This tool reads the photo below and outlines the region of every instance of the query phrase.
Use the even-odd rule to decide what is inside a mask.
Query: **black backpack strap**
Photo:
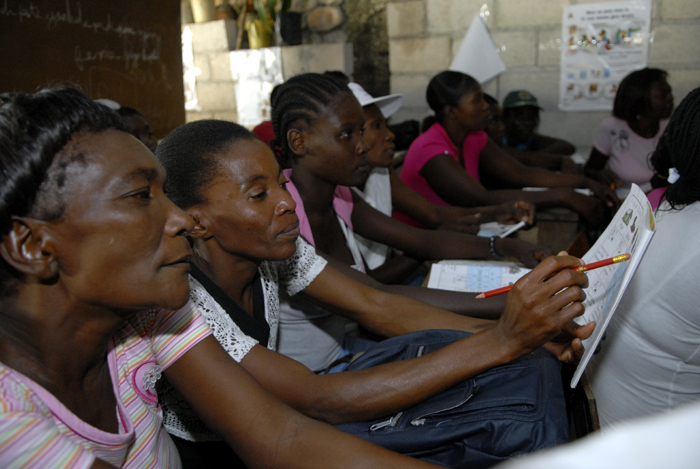
[[[255,339],[263,346],[267,347],[270,332],[268,323],[265,318],[265,304],[260,275],[256,275],[253,285],[253,297],[254,313],[252,317],[225,293],[218,285],[199,269],[195,265],[191,263],[191,270],[190,274],[199,282],[222,308],[226,311],[237,326],[247,335]]]

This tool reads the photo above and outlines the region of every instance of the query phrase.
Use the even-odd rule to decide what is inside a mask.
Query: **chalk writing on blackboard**
[[[89,49],[76,45],[74,53],[74,62],[79,71],[84,71],[86,66],[105,62],[123,62],[126,71],[138,69],[140,62],[159,62],[161,55],[161,36],[151,31],[136,28],[122,22],[114,23],[111,16],[107,13],[103,19],[97,20],[89,20],[84,17],[80,1],[65,0],[60,10],[43,9],[34,2],[3,0],[0,15],[15,19],[19,22],[29,22],[44,23],[47,29],[52,30],[62,25],[73,26],[98,34],[114,35],[120,39],[120,49],[103,48]]]

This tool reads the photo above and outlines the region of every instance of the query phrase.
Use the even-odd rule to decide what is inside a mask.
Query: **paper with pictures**
[[[599,343],[624,292],[639,264],[654,232],[655,224],[652,208],[645,194],[637,185],[633,184],[629,194],[609,225],[593,246],[582,258],[586,264],[627,253],[632,254],[629,261],[587,272],[589,282],[584,303],[586,310],[583,316],[576,320],[580,325],[596,320],[596,327],[591,337],[583,341],[586,350],[573,376],[570,384],[572,388],[576,386],[586,366]]]
[[[432,264],[427,287],[453,291],[479,293],[513,284],[521,277],[531,270],[513,262],[452,260],[445,260]]]

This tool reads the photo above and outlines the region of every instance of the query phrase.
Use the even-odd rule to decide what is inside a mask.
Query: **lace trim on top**
[[[265,301],[265,317],[270,328],[270,333],[267,349],[276,350],[279,322],[279,283],[283,284],[290,295],[294,295],[307,287],[325,267],[327,263],[324,259],[316,254],[315,248],[299,237],[295,254],[285,261],[263,262],[258,269],[261,276]],[[239,363],[258,342],[254,339],[244,334],[227,313],[208,293],[196,279],[189,277],[191,299],[200,310],[212,330],[213,334],[223,347]],[[199,420],[184,399],[164,380],[158,382],[158,396],[164,411],[164,424],[169,433],[181,438],[192,441],[217,441],[221,439],[208,430]]]

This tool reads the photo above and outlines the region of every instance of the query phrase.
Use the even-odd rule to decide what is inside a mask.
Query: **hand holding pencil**
[[[630,259],[630,254],[623,254],[592,263],[570,268],[573,270],[584,272],[606,266],[626,261]],[[509,285],[504,287],[484,292],[476,296],[476,298],[487,298],[509,292],[512,289],[513,285]]]

